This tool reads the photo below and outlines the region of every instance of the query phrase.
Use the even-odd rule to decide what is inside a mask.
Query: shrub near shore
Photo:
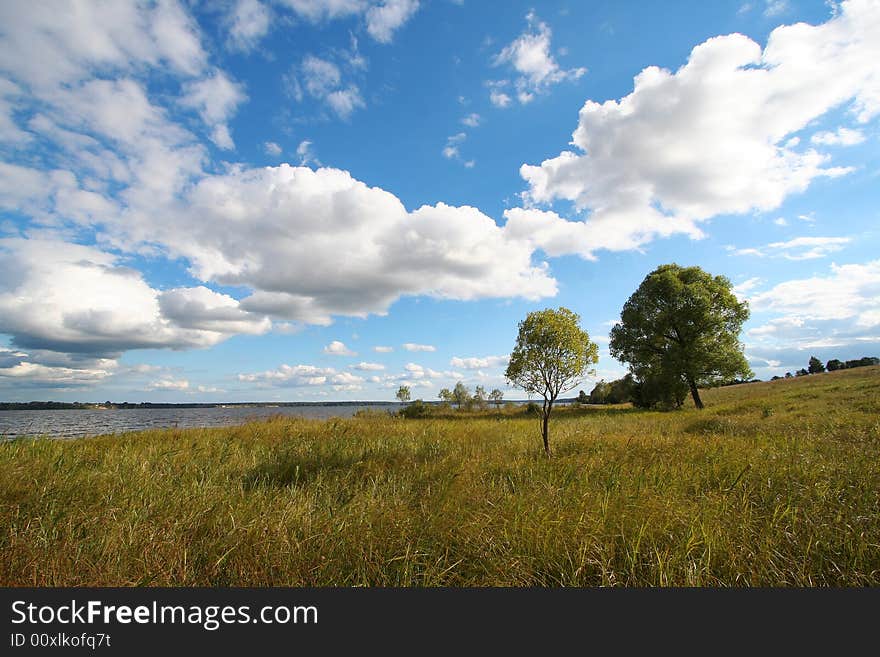
[[[282,418],[224,429],[162,430],[71,441],[15,440],[0,445],[0,585],[382,585],[391,586],[478,585],[630,585],[833,586],[880,585],[880,368],[872,367],[706,391],[704,411],[659,412],[630,409],[567,409],[555,419],[555,458],[543,458],[535,418],[520,413],[409,419],[380,416],[324,421]]]

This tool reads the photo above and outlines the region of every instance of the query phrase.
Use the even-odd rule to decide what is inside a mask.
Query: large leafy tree
[[[739,337],[743,323],[749,318],[748,305],[733,294],[730,281],[722,276],[713,276],[698,267],[683,267],[673,264],[659,266],[648,275],[624,305],[620,322],[611,330],[610,351],[615,358],[629,364],[632,372],[640,382],[651,382],[649,389],[664,381],[671,387],[687,386],[697,408],[704,408],[697,389],[701,386],[712,385],[736,378],[750,378],[752,373],[744,356]],[[674,400],[676,395],[665,395]]]
[[[519,323],[519,332],[505,375],[509,382],[529,393],[540,394],[543,398],[541,418],[543,444],[547,456],[551,455],[549,440],[549,421],[553,405],[560,394],[574,388],[598,360],[598,347],[590,339],[588,333],[580,328],[580,316],[570,310],[561,307],[555,310],[549,309],[529,313],[525,319]]]

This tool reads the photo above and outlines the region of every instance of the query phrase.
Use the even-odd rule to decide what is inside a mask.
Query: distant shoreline
[[[174,409],[197,408],[250,407],[254,408],[334,406],[400,406],[402,402],[394,401],[362,401],[311,401],[289,402],[251,402],[197,403],[165,403],[143,402],[138,403],[120,402],[103,403],[38,401],[24,402],[0,402],[0,411],[7,410],[68,410],[77,409],[81,410],[136,409]],[[525,404],[532,400],[505,400],[501,403]],[[576,398],[556,400],[558,405],[573,402]],[[424,400],[424,404],[439,405],[444,402],[429,400]]]

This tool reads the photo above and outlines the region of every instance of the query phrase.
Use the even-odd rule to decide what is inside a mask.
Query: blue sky
[[[652,268],[671,261],[727,276],[753,311],[741,338],[756,375],[765,378],[803,367],[810,357],[847,359],[880,353],[880,263],[878,252],[880,2],[593,2],[489,3],[465,0],[238,0],[223,2],[4,2],[0,8],[0,399],[203,401],[391,399],[401,383],[426,400],[459,380],[521,398],[503,380],[519,321],[531,310],[562,305],[575,310],[601,351],[597,372],[579,387],[626,372],[607,352],[607,336],[625,301]]]

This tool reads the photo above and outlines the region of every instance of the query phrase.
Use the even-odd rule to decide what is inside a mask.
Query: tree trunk
[[[698,389],[694,380],[690,376],[687,379],[691,394],[696,407],[696,408],[701,410],[705,407],[699,395]]]
[[[552,400],[549,401],[545,400],[542,410],[542,435],[545,453],[549,459],[552,455],[549,443],[549,424],[550,414],[552,410]]]

